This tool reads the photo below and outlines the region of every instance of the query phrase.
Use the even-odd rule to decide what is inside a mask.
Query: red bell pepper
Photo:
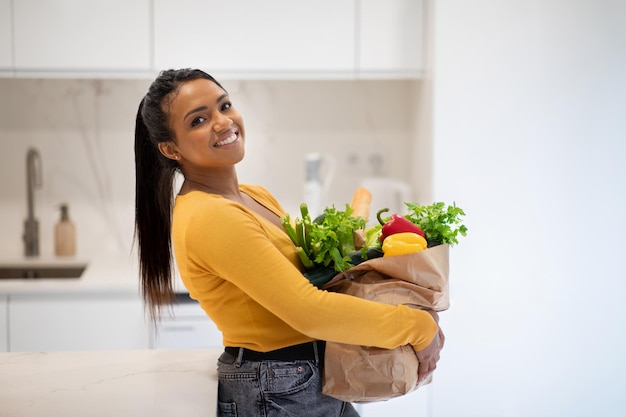
[[[406,232],[415,233],[425,238],[425,234],[421,228],[403,216],[398,214],[393,214],[390,219],[385,223],[380,215],[390,209],[385,208],[377,211],[377,218],[380,224],[382,225],[380,241],[384,241],[385,238],[393,234]]]

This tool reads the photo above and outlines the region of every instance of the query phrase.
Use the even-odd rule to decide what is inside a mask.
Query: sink
[[[34,262],[32,263],[22,263],[0,264],[0,279],[43,279],[66,278],[80,278],[87,266],[87,263],[42,263]]]

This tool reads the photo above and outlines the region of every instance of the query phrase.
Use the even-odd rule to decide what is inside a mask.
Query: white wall
[[[434,417],[556,417],[609,417],[626,415],[626,273],[624,269],[626,224],[626,18],[626,2],[617,0],[499,0],[465,1],[441,0],[434,3],[434,191],[436,200],[455,201],[466,210],[469,235],[451,254],[452,309],[440,316],[448,338],[434,385]]]

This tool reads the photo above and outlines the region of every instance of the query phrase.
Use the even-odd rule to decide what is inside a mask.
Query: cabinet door
[[[12,13],[11,0],[0,0],[0,71],[7,70],[11,70],[13,66],[12,57]]]
[[[424,4],[423,0],[360,0],[359,20],[360,24],[359,35],[358,70],[362,73],[395,73],[400,76],[407,76],[415,79],[422,74],[425,36]]]
[[[222,348],[222,342],[221,334],[213,322],[206,317],[191,318],[172,320],[165,320],[159,323],[154,333],[151,347],[154,349],[191,349]]]
[[[173,305],[169,314],[164,314],[161,320],[153,331],[151,344],[153,349],[191,349],[220,348],[223,346],[221,333],[217,328],[213,321],[209,318],[196,301],[187,298],[184,302]]]
[[[140,298],[127,295],[114,296],[80,295],[55,296],[47,295],[45,296],[12,296],[9,305],[9,348],[11,352],[28,351],[95,350],[118,349],[149,349],[149,328],[144,319],[144,311]]]
[[[0,352],[8,352],[8,300],[6,296],[0,296]]]
[[[17,70],[36,71],[119,71],[150,70],[151,45],[150,40],[150,0],[127,1],[123,0],[21,0],[13,2],[14,12],[14,29],[15,65]]]
[[[219,77],[235,74],[243,76],[270,75],[313,73],[321,75],[325,72],[339,72],[352,74],[354,66],[355,23],[354,0],[328,0],[306,1],[280,0],[236,0],[228,1],[206,0],[182,0],[174,2],[166,0],[155,0],[154,10],[155,62],[156,70],[177,67],[199,67]]]

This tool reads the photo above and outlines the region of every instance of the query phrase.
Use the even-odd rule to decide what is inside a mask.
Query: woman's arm
[[[258,218],[235,203],[224,201],[219,210],[214,206],[206,210],[199,208],[190,223],[187,232],[187,256],[194,262],[235,285],[258,303],[298,331],[312,338],[343,343],[392,348],[410,343],[418,351],[428,346],[434,339],[438,330],[437,322],[427,312],[403,306],[393,306],[365,300],[343,294],[327,292],[314,287],[277,247],[271,239]]]

